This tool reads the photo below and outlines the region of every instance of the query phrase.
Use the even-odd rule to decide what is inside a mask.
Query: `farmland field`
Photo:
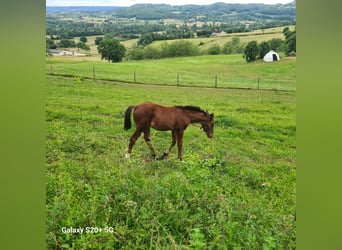
[[[295,28],[295,25],[284,26],[278,27],[259,30],[255,30],[250,32],[239,33],[223,34],[218,34],[212,37],[204,38],[199,37],[195,38],[184,39],[184,41],[189,41],[197,45],[201,43],[205,44],[199,48],[202,52],[206,50],[210,47],[214,45],[218,45],[222,47],[226,43],[232,40],[233,37],[239,37],[241,43],[247,43],[254,40],[259,43],[265,41],[275,38],[285,39],[283,32],[284,27],[288,27],[292,32]],[[97,36],[87,36],[87,44],[90,48],[90,51],[82,51],[86,54],[92,55],[92,60],[100,61],[100,57],[98,56],[97,45],[95,45],[95,40]],[[123,41],[120,43],[127,48],[125,49],[130,49],[133,45],[137,43],[139,39],[132,39]],[[164,41],[155,41],[149,46],[157,47],[164,43],[170,43],[178,40],[166,40]],[[79,42],[80,37],[75,37],[74,40],[76,43]],[[178,22],[175,20],[170,20],[171,23]]]
[[[93,81],[84,69],[93,66],[88,62],[65,62],[54,60],[53,67],[65,67],[64,71],[79,77],[64,77],[56,75],[46,75],[46,158],[47,249],[296,249],[296,102],[295,91],[246,90],[118,83],[106,80]],[[175,147],[165,161],[155,161],[150,157],[148,148],[142,137],[137,141],[129,161],[124,156],[133,129],[127,131],[123,130],[123,114],[128,105],[138,104],[147,100],[166,105],[194,105],[215,113],[215,137],[209,140],[197,124],[190,125],[185,132],[183,150],[185,162],[178,162]],[[160,155],[171,143],[170,133],[151,130],[151,141]],[[107,76],[131,63],[105,64],[112,67]],[[84,228],[84,233],[63,233],[64,228]],[[284,72],[270,72],[271,76],[288,75]]]
[[[154,84],[211,87],[217,86],[218,87],[249,88],[256,89],[259,82],[259,87],[263,89],[272,89],[292,91],[296,91],[296,59],[291,57],[281,58],[280,62],[266,63],[261,60],[256,61],[252,63],[246,63],[241,54],[235,55],[222,55],[172,58],[157,60],[129,61],[125,61],[121,63],[109,63],[105,61],[90,61],[86,58],[70,57],[52,57],[47,59],[46,69],[46,73],[50,74],[68,76],[79,76],[83,78],[109,80],[123,82],[132,82]]]

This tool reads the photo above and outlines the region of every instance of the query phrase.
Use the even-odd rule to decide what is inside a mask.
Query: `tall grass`
[[[296,237],[295,206],[296,154],[295,92],[286,92],[206,89],[122,84],[110,82],[47,76],[47,96],[46,107],[47,129],[46,135],[47,181],[46,193],[47,217],[47,249],[294,249]],[[136,143],[129,161],[123,157],[133,130],[125,131],[123,127],[123,113],[128,105],[140,103],[147,100],[167,105],[195,105],[215,113],[215,137],[209,140],[197,125],[192,125],[184,132],[184,164],[176,159],[176,150],[171,151],[169,158],[163,161],[155,161],[150,157],[148,147],[141,138]],[[158,152],[163,152],[171,142],[170,133],[152,130],[151,140]],[[62,227],[103,228],[102,232],[77,234],[62,233]]]

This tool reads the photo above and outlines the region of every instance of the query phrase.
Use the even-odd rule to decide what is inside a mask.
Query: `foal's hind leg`
[[[156,159],[158,159],[156,152],[153,146],[152,145],[150,138],[150,129],[147,129],[144,133],[144,138],[151,152],[152,157]]]
[[[137,129],[131,137],[130,139],[130,143],[129,144],[127,153],[125,155],[126,158],[129,158],[130,156],[130,154],[134,145],[136,141],[140,136],[141,135],[141,131]]]

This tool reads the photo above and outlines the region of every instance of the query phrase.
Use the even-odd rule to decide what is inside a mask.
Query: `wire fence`
[[[164,72],[161,74],[154,74],[148,71],[136,71],[114,72],[109,68],[104,68],[98,69],[94,66],[86,70],[80,71],[76,65],[74,69],[70,66],[66,68],[58,64],[47,64],[46,70],[46,74],[53,75],[71,77],[80,77],[86,79],[113,81],[118,82],[142,84],[163,85],[172,86],[195,87],[220,88],[252,89],[261,90],[293,91],[296,91],[296,79],[270,79],[263,77],[250,77],[225,74],[216,74],[192,72]]]

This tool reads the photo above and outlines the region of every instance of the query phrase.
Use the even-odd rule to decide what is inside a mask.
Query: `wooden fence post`
[[[218,78],[216,74],[215,76],[215,87],[217,87],[217,82]]]
[[[179,73],[177,73],[177,86],[179,86]]]
[[[96,80],[95,67],[93,64],[93,80]]]
[[[136,83],[136,71],[134,71],[134,76],[133,77],[134,79],[134,83]]]
[[[259,91],[260,78],[261,77],[258,77],[257,82],[257,88]]]
[[[53,73],[53,67],[51,63],[50,64],[50,71],[52,75]]]

